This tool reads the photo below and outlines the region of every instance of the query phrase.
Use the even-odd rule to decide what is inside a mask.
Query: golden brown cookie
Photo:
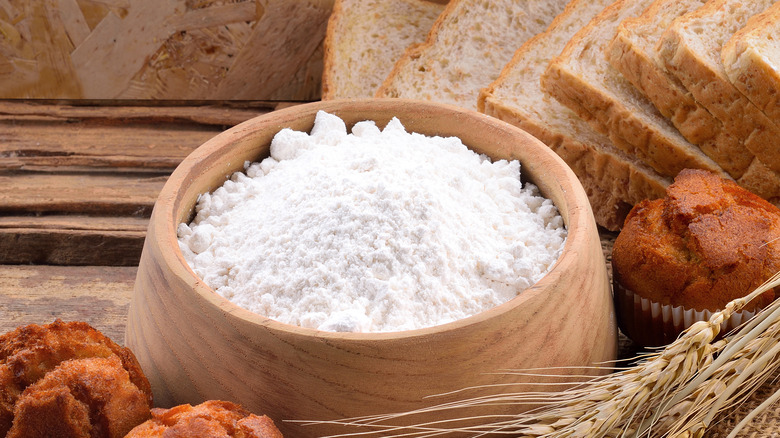
[[[122,438],[134,427],[150,418],[149,396],[130,381],[130,375],[124,368],[119,357],[114,355],[106,358],[89,358],[64,361],[42,378],[25,389],[15,405],[13,425],[6,438],[46,437],[57,438],[92,438],[97,437]]]
[[[0,436],[4,436],[10,429],[14,418],[15,404],[25,389],[42,379],[62,363],[70,360],[88,358],[117,358],[128,375],[129,381],[145,395],[148,407],[152,407],[152,395],[151,388],[134,355],[129,349],[120,346],[84,322],[65,322],[57,320],[47,325],[28,325],[4,334],[0,336]]]
[[[266,416],[258,416],[250,413],[237,404],[224,401],[210,400],[195,406],[185,404],[168,409],[152,408],[152,418],[146,422],[133,429],[125,438],[186,437],[213,438],[282,438],[282,434],[275,426],[272,420]]]

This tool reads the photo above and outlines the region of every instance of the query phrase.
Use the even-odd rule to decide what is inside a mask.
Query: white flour
[[[494,162],[469,150],[456,138],[427,137],[407,132],[396,118],[381,132],[372,121],[357,123],[349,136],[342,119],[320,111],[311,134],[284,129],[277,134],[271,145],[271,156],[260,163],[246,164],[246,173],[237,173],[220,188],[199,198],[193,223],[178,225],[179,244],[189,265],[211,288],[239,306],[281,322],[329,331],[385,332],[428,327],[464,318],[505,302],[540,279],[560,255],[567,233],[553,203],[539,196],[535,186],[521,187],[519,162]]]

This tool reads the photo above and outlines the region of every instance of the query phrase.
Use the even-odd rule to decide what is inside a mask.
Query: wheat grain
[[[333,423],[358,427],[365,430],[340,436],[431,437],[449,433],[477,436],[496,434],[517,437],[654,437],[658,436],[701,437],[717,414],[747,398],[780,366],[780,301],[776,301],[759,313],[736,332],[719,339],[721,324],[754,298],[775,287],[780,286],[780,272],[746,297],[734,300],[708,320],[695,323],[676,340],[662,350],[644,355],[636,366],[625,368],[608,375],[581,382],[566,390],[546,393],[514,393],[479,397],[410,412],[315,423]],[[446,412],[469,407],[490,406],[498,403],[511,403],[519,406],[534,405],[543,407],[509,416],[480,417],[489,421],[484,424],[459,428],[452,425],[478,417],[446,419]],[[437,412],[442,420],[409,426],[396,426],[384,424],[425,412]],[[780,392],[762,405],[761,410],[780,397]]]

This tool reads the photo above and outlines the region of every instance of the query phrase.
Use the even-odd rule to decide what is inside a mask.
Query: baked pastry
[[[149,397],[132,383],[118,356],[113,355],[106,358],[90,358],[65,361],[23,391],[15,405],[13,425],[8,433],[7,438],[47,437],[58,438],[102,437],[121,438],[135,426],[147,420],[150,415]]]
[[[151,410],[152,418],[131,430],[125,438],[180,437],[219,438],[282,438],[282,434],[276,427],[271,419],[266,416],[258,416],[250,413],[238,405],[230,402],[211,400],[195,406],[187,404],[176,406],[169,409],[155,408]]]
[[[752,291],[780,269],[780,209],[740,187],[735,183],[702,170],[684,170],[675,179],[663,199],[641,202],[633,208],[615,242],[612,255],[613,279],[619,324],[624,333],[642,345],[660,345],[674,339],[683,328],[670,326],[670,321],[683,318],[681,313],[675,317],[674,312],[695,311],[717,311],[731,301]],[[771,290],[749,304],[745,310],[753,311],[769,304],[775,297],[775,291]]]
[[[31,387],[68,362],[92,358],[106,358],[112,361],[72,365],[67,368],[75,372],[102,370],[109,375],[123,375],[121,385],[132,385],[143,398],[147,419],[152,405],[151,387],[133,353],[128,349],[120,346],[84,322],[65,322],[57,320],[49,325],[27,325],[0,336],[0,436],[5,436],[13,426],[20,430],[25,426],[16,418],[18,401],[34,392]],[[93,382],[100,382],[99,378],[75,383],[68,381],[60,371],[56,382],[66,391],[94,391],[87,386]],[[135,418],[136,413],[116,409],[115,413]],[[51,424],[66,420],[50,416],[45,419]],[[82,436],[100,437],[113,435],[100,433]],[[18,436],[48,436],[35,434]],[[122,422],[112,418],[110,423]],[[60,398],[49,398],[53,403]],[[121,374],[117,369],[117,364],[122,370]],[[46,385],[54,385],[46,380]],[[48,392],[53,388],[46,386]],[[93,424],[99,418],[93,418]]]

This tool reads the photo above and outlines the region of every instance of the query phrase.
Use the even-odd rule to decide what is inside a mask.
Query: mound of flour
[[[552,202],[541,197],[534,186],[521,187],[519,162],[492,161],[467,149],[458,138],[429,137],[407,132],[396,118],[380,131],[373,122],[359,122],[349,135],[342,119],[320,111],[310,134],[284,129],[273,138],[269,157],[259,163],[245,164],[245,173],[237,173],[220,188],[199,198],[193,222],[178,226],[179,244],[188,263],[209,287],[239,306],[281,322],[328,331],[386,332],[421,328],[454,321],[506,302],[541,278],[560,255],[566,236],[566,229]]]

